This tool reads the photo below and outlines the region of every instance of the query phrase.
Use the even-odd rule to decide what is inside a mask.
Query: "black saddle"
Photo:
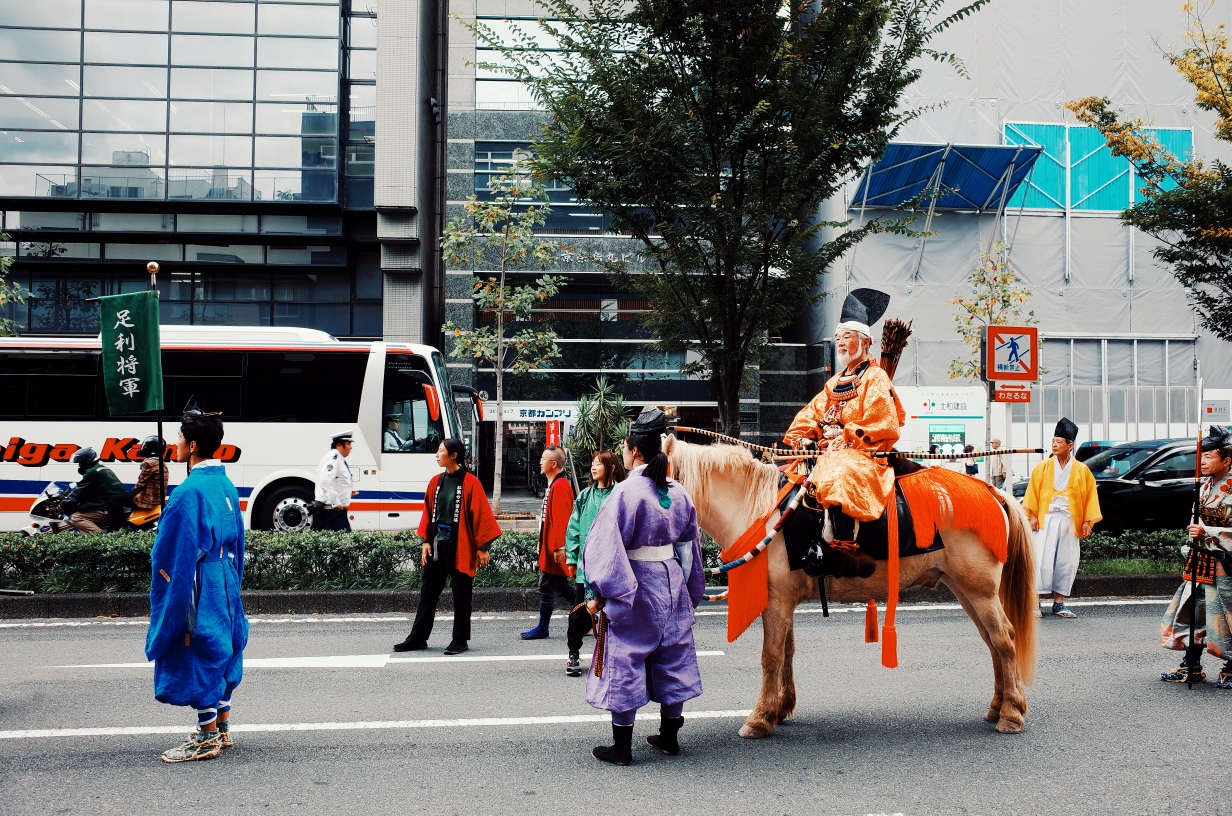
[[[837,577],[867,577],[875,571],[875,561],[888,559],[888,526],[886,512],[877,521],[860,523],[857,531],[855,520],[836,507],[826,511],[801,505],[782,527],[791,570],[803,569],[811,576],[833,575]],[[944,545],[938,531],[934,530],[933,540],[925,546],[918,546],[909,506],[896,480],[894,495],[897,502],[899,557],[908,557],[942,549]],[[822,532],[828,513],[835,542],[855,541],[859,549],[854,552],[825,543]],[[917,464],[895,458],[896,477],[921,468]]]

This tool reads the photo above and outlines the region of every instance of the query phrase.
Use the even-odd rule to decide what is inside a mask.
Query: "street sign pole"
[[[166,443],[163,434],[163,410],[160,404],[157,414],[158,465],[159,502],[160,514],[165,505],[166,489],[164,474],[164,460]],[[155,294],[155,298],[158,299],[158,291],[156,281],[156,277],[160,267],[158,263],[152,261],[146,264],[150,277],[150,288]],[[158,351],[161,357],[161,340]]]

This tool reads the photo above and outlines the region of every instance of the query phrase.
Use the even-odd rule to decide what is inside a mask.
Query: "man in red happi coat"
[[[525,640],[549,638],[549,626],[556,596],[563,598],[570,610],[574,603],[574,581],[575,569],[566,563],[565,542],[566,532],[574,501],[574,491],[568,479],[564,477],[565,451],[557,446],[548,446],[543,452],[540,463],[541,471],[548,479],[540,520],[538,565],[540,570],[538,589],[540,599],[539,608],[539,621],[536,627],[520,635]]]

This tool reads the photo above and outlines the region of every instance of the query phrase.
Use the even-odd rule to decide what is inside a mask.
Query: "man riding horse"
[[[847,295],[835,334],[836,374],[828,380],[823,390],[798,413],[783,438],[787,445],[798,448],[812,441],[823,451],[810,477],[814,484],[813,498],[824,508],[838,507],[844,515],[861,523],[879,520],[893,491],[895,474],[888,458],[872,458],[871,453],[891,450],[897,441],[906,416],[890,378],[869,353],[872,340],[871,325],[883,316],[891,296],[876,290],[860,288]]]

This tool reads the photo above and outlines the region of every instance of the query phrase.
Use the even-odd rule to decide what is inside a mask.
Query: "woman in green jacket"
[[[592,626],[590,614],[583,604],[587,599],[587,586],[581,565],[585,542],[593,522],[600,509],[611,493],[616,482],[622,480],[625,475],[623,465],[615,455],[606,451],[601,451],[593,457],[590,469],[591,484],[577,496],[567,527],[565,540],[566,562],[576,567],[575,602],[577,608],[570,614],[567,637],[569,653],[566,669],[567,676],[581,677],[580,653],[583,638]]]

